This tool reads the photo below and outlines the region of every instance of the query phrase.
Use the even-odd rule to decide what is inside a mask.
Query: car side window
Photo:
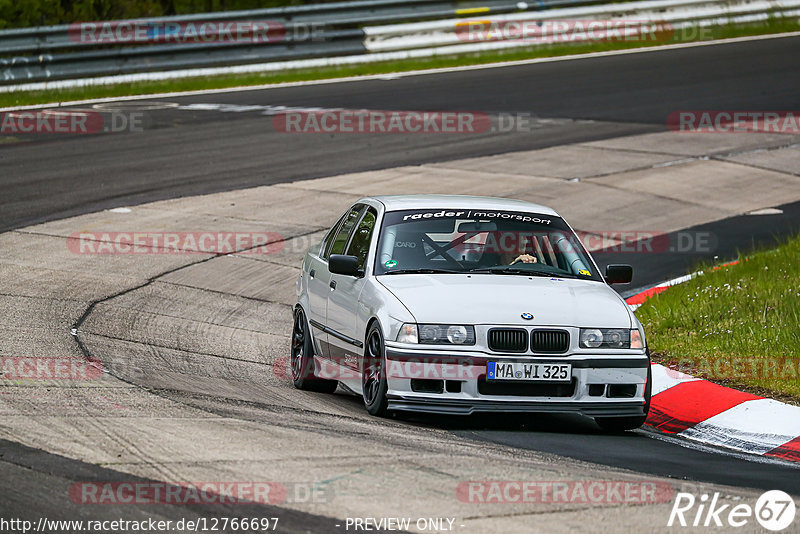
[[[359,219],[364,207],[363,205],[357,205],[352,208],[345,218],[331,242],[331,244],[325,256],[327,258],[332,254],[343,254],[347,245],[351,233]]]
[[[374,209],[368,208],[352,237],[347,250],[348,255],[356,256],[359,261],[358,266],[360,270],[364,268],[369,251],[369,247],[375,224],[377,215]]]
[[[320,250],[320,257],[327,259],[329,254],[330,249],[335,235],[337,230],[347,216],[349,211],[344,213],[328,231],[324,236]]]

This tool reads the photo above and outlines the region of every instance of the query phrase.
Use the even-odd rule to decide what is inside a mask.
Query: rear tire
[[[594,420],[603,430],[611,432],[618,432],[637,429],[645,423],[649,412],[651,402],[652,382],[652,376],[651,367],[648,363],[647,383],[645,389],[645,397],[646,401],[644,407],[644,416],[620,417],[598,417]]]
[[[333,393],[338,385],[338,381],[319,378],[314,373],[313,350],[308,323],[302,308],[298,306],[295,310],[291,343],[290,361],[293,384],[297,389],[326,393]]]
[[[378,323],[374,323],[368,332],[362,363],[362,395],[366,409],[371,415],[383,417],[387,414],[388,400],[385,396],[388,389],[388,384],[386,372],[384,342],[381,329]]]

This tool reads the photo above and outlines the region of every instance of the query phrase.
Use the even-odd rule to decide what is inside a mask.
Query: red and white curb
[[[775,458],[800,463],[800,407],[790,405],[702,380],[657,364],[652,364],[652,397],[650,411],[646,424],[663,433],[676,435],[698,443],[722,447],[746,453]],[[677,278],[650,288],[626,299],[634,310],[647,299],[671,286],[687,281],[702,273],[702,271]]]
[[[696,442],[789,461],[800,462],[800,407],[794,406],[722,386],[678,372],[658,364],[652,364],[652,399],[647,424],[664,433],[676,435]]]

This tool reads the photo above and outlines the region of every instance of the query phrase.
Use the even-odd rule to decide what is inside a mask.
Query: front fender
[[[384,339],[391,341],[395,340],[402,324],[416,322],[415,318],[399,299],[373,277],[365,285],[359,298],[358,326],[357,331],[362,333],[365,339],[367,327],[373,319],[377,319],[381,326]]]

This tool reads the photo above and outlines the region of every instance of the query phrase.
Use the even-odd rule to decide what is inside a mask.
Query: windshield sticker
[[[449,211],[443,210],[435,213],[430,212],[418,213],[410,214],[403,217],[403,221],[410,220],[414,220],[435,218],[450,217],[461,217],[466,213],[463,211]]]
[[[397,266],[398,262],[394,260],[389,260],[384,263],[384,267],[388,269],[392,268],[396,266]]]
[[[408,214],[403,216],[403,221],[414,221],[424,219],[458,218],[469,219],[497,219],[523,222],[527,222],[550,225],[552,219],[539,217],[529,213],[520,212],[488,211],[462,210],[464,211],[442,210],[437,211],[424,211]]]
[[[586,276],[591,276],[591,274],[588,270],[582,269],[578,271],[578,274]]]
[[[472,218],[498,219],[519,221],[524,222],[530,222],[542,224],[550,224],[551,220],[520,213],[508,212],[494,212],[475,211],[471,212],[468,212],[467,217]]]

